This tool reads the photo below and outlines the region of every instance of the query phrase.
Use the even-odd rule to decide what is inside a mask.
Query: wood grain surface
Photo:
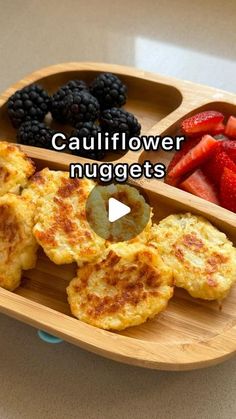
[[[236,350],[236,286],[224,302],[221,310],[216,302],[208,302],[191,298],[185,291],[177,289],[165,312],[145,324],[127,329],[123,332],[115,333],[98,329],[74,319],[71,315],[66,296],[66,287],[75,274],[76,265],[57,266],[48,260],[43,251],[39,251],[39,256],[36,268],[24,273],[21,287],[14,294],[0,288],[0,310],[8,315],[49,332],[79,346],[112,359],[149,368],[169,370],[183,370],[204,367],[218,363],[232,356]],[[228,115],[236,112],[236,96],[219,90],[116,65],[85,63],[68,63],[49,67],[34,73],[9,88],[0,98],[0,140],[16,141],[16,132],[11,126],[7,116],[6,107],[7,100],[15,90],[36,81],[40,83],[52,93],[60,85],[73,78],[79,78],[89,81],[101,71],[110,71],[121,76],[128,86],[129,97],[126,109],[134,113],[142,123],[142,133],[156,135],[175,135],[180,121],[187,115],[193,114],[196,110],[209,109],[220,109]],[[205,216],[229,236],[236,245],[236,215],[218,206],[158,181],[141,180],[133,184],[142,188],[154,210],[154,220],[158,221],[170,213],[188,211]],[[49,167],[53,169],[66,170],[71,162],[84,162],[88,160],[66,154],[25,146],[21,147],[36,163],[38,169]],[[128,152],[117,160],[121,162],[143,161],[147,158],[157,162],[161,161],[168,163],[171,157],[171,153],[157,152]],[[118,157],[111,155],[108,161]]]

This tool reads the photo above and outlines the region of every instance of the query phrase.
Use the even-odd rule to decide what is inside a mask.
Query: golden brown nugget
[[[21,271],[33,268],[36,263],[38,246],[33,234],[33,224],[34,206],[30,204],[27,200],[20,196],[13,194],[6,194],[0,198],[0,286],[8,290],[12,291],[20,285],[21,275]]]
[[[21,151],[19,147],[13,144],[6,142],[0,142],[0,196],[4,195],[4,194],[9,192],[18,194],[22,188],[26,186],[28,179],[35,171],[35,167],[32,161]]]
[[[157,252],[140,243],[130,244],[124,242],[110,245],[104,254],[97,263],[89,263],[78,269],[77,277],[73,279],[67,289],[68,299],[73,315],[79,319],[94,326],[105,329],[121,330],[131,326],[139,325],[165,309],[169,300],[173,294],[173,285],[172,270],[165,265]]]
[[[192,297],[210,300],[220,300],[226,297],[230,289],[236,280],[236,250],[227,238],[225,234],[221,232],[208,221],[202,217],[188,214],[181,214],[171,215],[161,221],[158,225],[154,225],[152,229],[152,237],[149,244],[156,248],[166,264],[173,269],[175,282],[176,286],[186,289]]]
[[[94,182],[87,179],[69,179],[69,172],[57,171],[52,171],[46,168],[40,172],[36,173],[29,184],[29,187],[23,192],[23,196],[35,203],[36,207],[35,218],[35,225],[33,231],[35,237],[37,241],[42,247],[48,257],[56,264],[68,264],[74,262],[81,264],[88,261],[92,261],[102,253],[105,247],[105,240],[96,235],[89,225],[86,218],[86,202],[89,194],[95,185]]]

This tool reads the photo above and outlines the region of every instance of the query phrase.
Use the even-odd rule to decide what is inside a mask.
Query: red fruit
[[[219,123],[216,127],[215,125],[215,128],[209,130],[208,133],[209,134],[214,135],[212,136],[222,134],[225,132],[225,125],[223,123]]]
[[[207,160],[214,152],[219,145],[219,143],[214,138],[209,135],[205,135],[195,147],[194,147],[184,156],[181,159],[170,171],[168,175],[169,179],[174,181],[184,175],[193,170]]]
[[[186,180],[179,185],[180,188],[195,195],[208,201],[219,205],[219,201],[215,189],[200,169],[197,169],[193,174],[189,176]]]
[[[227,134],[228,136],[236,139],[236,117],[230,116],[226,125],[225,132],[226,136]]]
[[[225,167],[231,170],[235,173],[236,173],[236,165],[232,159],[231,161],[231,159],[225,151],[222,151],[223,143],[222,141],[219,148],[216,152],[214,156],[206,162],[202,169],[204,173],[213,183],[218,184],[219,184]]]
[[[181,125],[182,130],[185,134],[192,135],[196,134],[197,133],[218,133],[217,128],[217,127],[221,129],[222,129],[222,125],[218,125],[223,122],[224,116],[222,113],[215,111],[207,111],[196,114],[189,118],[184,120]]]
[[[167,177],[165,179],[165,183],[166,183],[172,186],[177,186],[178,184],[179,182],[180,184],[181,179],[179,178],[174,178],[170,177],[167,173]]]
[[[223,149],[234,162],[236,165],[236,141],[232,141],[228,140],[229,141],[223,141],[222,144],[222,151]]]
[[[236,173],[227,168],[225,168],[221,179],[220,190],[220,201],[222,206],[227,209],[233,212],[236,212]]]
[[[200,142],[201,138],[196,138],[192,139],[188,139],[183,142],[181,146],[181,150],[177,151],[174,155],[168,166],[167,173],[169,173],[172,169],[181,159],[184,156],[196,145]]]

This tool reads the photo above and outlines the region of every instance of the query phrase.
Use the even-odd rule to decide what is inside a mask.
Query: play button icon
[[[150,221],[151,213],[151,209],[137,188],[127,185],[111,184],[107,186],[102,186],[98,185],[93,188],[87,200],[86,207],[86,218],[90,226],[95,233],[106,240],[113,242],[117,242],[130,240],[134,238],[142,232]]]
[[[126,205],[114,198],[110,198],[108,201],[108,216],[109,222],[114,222],[118,220],[126,215],[130,213],[131,209]]]

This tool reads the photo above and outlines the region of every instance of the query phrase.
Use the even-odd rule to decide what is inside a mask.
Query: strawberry
[[[219,123],[219,124],[214,127],[214,128],[209,130],[207,133],[213,135],[213,136],[223,134],[225,131],[225,125],[223,123]]]
[[[168,175],[168,179],[171,184],[175,184],[178,183],[179,178],[193,170],[204,162],[213,154],[217,147],[219,147],[219,143],[214,138],[209,135],[205,135],[196,146],[191,149],[187,154],[183,156],[175,166],[170,170]]]
[[[236,212],[236,173],[227,168],[225,168],[221,179],[220,190],[220,201],[222,206],[227,209],[233,212]]]
[[[222,113],[215,111],[206,111],[197,114],[193,116],[182,121],[181,126],[183,132],[188,135],[191,135],[207,133],[210,134],[210,133],[215,134],[219,133],[219,127],[221,133],[223,128],[224,131],[223,121],[224,117]]]
[[[222,144],[222,150],[224,150],[234,162],[236,165],[236,141],[232,141],[228,140],[229,141],[223,141]]]
[[[225,132],[225,134],[232,138],[236,139],[236,117],[230,116],[226,125]]]
[[[181,146],[181,150],[177,151],[174,155],[168,166],[167,173],[169,173],[172,169],[181,159],[184,156],[197,144],[200,142],[201,138],[196,138],[192,139],[188,139],[183,142]]]
[[[222,151],[223,143],[222,141],[219,148],[216,152],[214,156],[206,162],[206,163],[202,168],[202,169],[204,173],[213,183],[218,184],[219,184],[225,167],[226,167],[236,173],[236,165],[233,161],[225,151]]]
[[[219,201],[214,187],[199,168],[193,174],[189,176],[186,180],[179,185],[180,188],[195,195],[208,201],[219,205]]]

